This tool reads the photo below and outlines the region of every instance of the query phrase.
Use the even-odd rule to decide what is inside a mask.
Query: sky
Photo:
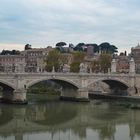
[[[136,46],[140,41],[140,0],[0,0],[0,51],[4,49],[8,49],[10,50],[14,49],[23,50],[26,43],[27,44],[31,44],[33,48],[35,47],[39,47],[43,48],[49,46],[55,46],[55,44],[61,41],[68,43],[66,44],[72,43],[75,45],[81,42],[88,43],[97,43],[98,45],[104,42],[108,42],[113,45],[117,46],[119,52],[126,51],[130,52],[131,48]]]

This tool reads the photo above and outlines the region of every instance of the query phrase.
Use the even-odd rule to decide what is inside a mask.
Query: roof
[[[31,49],[30,49],[22,51],[23,52],[32,52],[37,51],[35,52],[42,51],[49,51],[53,49],[54,48],[33,48]]]

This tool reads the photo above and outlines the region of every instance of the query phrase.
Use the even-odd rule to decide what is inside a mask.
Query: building
[[[116,72],[121,73],[128,73],[129,71],[129,58],[125,53],[121,53],[119,56],[115,56],[116,62],[117,62],[116,65]]]
[[[18,69],[16,68],[18,64],[26,65],[25,64],[25,57],[21,55],[0,55],[0,72],[14,72]]]
[[[25,71],[28,72],[41,72],[45,70],[45,66],[46,62],[45,61],[48,54],[53,48],[33,48],[31,49],[25,50],[21,52],[21,54],[24,58],[25,56],[25,64],[26,62]]]
[[[90,45],[88,45],[87,48],[87,57],[89,58],[93,58],[94,56],[94,47]]]
[[[22,72],[24,71],[27,72],[41,72],[45,70],[46,63],[45,61],[47,56],[50,50],[51,52],[52,48],[34,48],[32,49],[21,51],[21,53],[17,55],[0,55],[0,72],[20,72],[18,71]]]
[[[131,50],[131,55],[134,59],[136,67],[136,73],[140,73],[140,47],[139,43],[136,47],[132,47]]]

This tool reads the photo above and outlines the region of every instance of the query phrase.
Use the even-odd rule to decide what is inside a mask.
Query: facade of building
[[[131,55],[134,59],[136,67],[136,73],[140,73],[140,47],[139,43],[136,47],[132,47],[131,50]]]
[[[118,56],[116,56],[115,60],[116,58],[116,72],[121,73],[128,73],[129,71],[129,61],[130,61],[128,56],[126,55],[124,54],[126,53],[122,53]]]
[[[25,67],[25,71],[28,72],[41,72],[45,70],[45,63],[46,63],[45,61],[47,56],[50,50],[51,52],[52,48],[32,48],[34,49],[25,50],[21,52],[21,54],[25,59],[26,66]]]
[[[87,57],[89,58],[93,58],[94,56],[94,47],[90,45],[88,46],[87,47]]]
[[[0,55],[0,72],[10,72],[19,71],[17,69],[17,65],[21,64],[19,65],[25,65],[25,57],[21,55]]]
[[[30,72],[41,72],[45,70],[46,63],[45,61],[47,56],[50,50],[51,52],[52,48],[34,48],[32,49],[31,49],[23,51],[18,55],[0,55],[0,72],[16,72],[20,71],[23,72],[21,71]]]

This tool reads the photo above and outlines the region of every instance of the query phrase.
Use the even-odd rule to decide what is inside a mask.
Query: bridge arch
[[[106,83],[110,88],[111,89],[119,88],[119,89],[123,90],[127,90],[129,87],[128,83],[127,83],[123,80],[122,79],[110,78],[102,78],[94,80],[91,82],[89,82],[88,87],[89,87],[93,84],[95,83],[102,82]]]
[[[89,86],[94,83],[101,81],[107,83],[107,81],[113,81],[119,83],[120,83],[124,86],[128,88],[129,87],[128,83],[121,79],[111,78],[101,78],[99,79],[94,80],[91,82],[89,82],[88,86]]]
[[[57,77],[58,78],[50,77],[48,78],[44,78],[36,80],[34,80],[27,84],[26,87],[28,88],[40,82],[49,80],[56,81],[62,81],[67,83],[73,86],[78,89],[80,88],[80,85],[77,85],[79,84],[71,80],[63,78]]]
[[[11,84],[2,80],[0,80],[0,86],[5,87],[6,87],[10,88],[14,90],[15,88],[16,87]]]

